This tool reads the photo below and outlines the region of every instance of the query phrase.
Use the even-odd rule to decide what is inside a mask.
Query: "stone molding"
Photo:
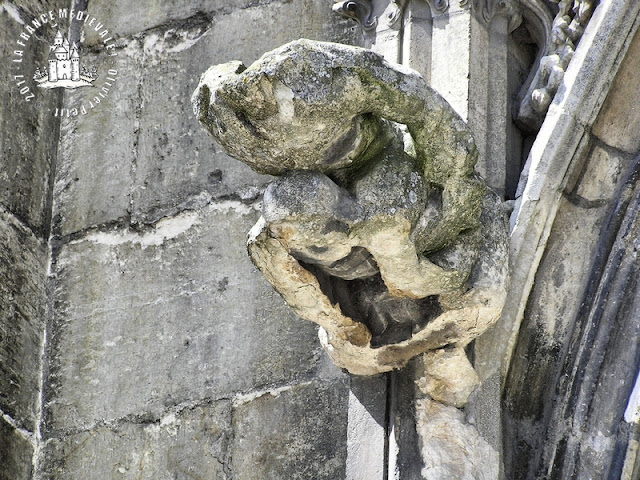
[[[336,13],[346,18],[352,19],[362,26],[363,30],[368,31],[375,30],[377,23],[377,17],[372,15],[373,8],[370,0],[346,0],[335,3],[331,9]]]
[[[392,28],[398,26],[403,16],[407,1],[405,0],[391,0],[385,12],[385,21],[388,26]]]
[[[523,178],[524,187],[512,216],[511,253],[512,283],[502,317],[495,332],[511,332],[509,341],[496,338],[493,343],[505,346],[501,373],[506,374],[535,275],[547,243],[549,233],[558,209],[558,201],[572,167],[580,159],[589,140],[587,133],[595,121],[610,87],[610,79],[615,76],[629,44],[629,40],[639,27],[640,3],[632,2],[605,2],[593,13],[600,28],[585,32],[586,43],[592,48],[577,49],[575,57],[566,73],[564,95],[553,103],[531,150],[528,162],[528,177]],[[617,31],[619,35],[611,35],[610,31]],[[595,92],[586,96],[583,92]]]
[[[472,8],[486,24],[490,24],[494,17],[498,16],[502,16],[507,18],[509,22],[508,26],[509,32],[515,30],[522,22],[522,13],[519,3],[515,0],[472,0]]]
[[[372,31],[378,26],[378,18],[372,14],[373,10],[372,0],[345,0],[333,4],[332,8],[334,12],[346,18],[350,18],[362,26],[365,31]],[[385,23],[388,27],[393,28],[397,27],[402,17],[408,0],[391,0],[384,13]],[[442,15],[447,12],[450,6],[450,0],[421,0],[428,4],[430,8],[432,16]],[[460,0],[460,5],[464,6],[468,4],[469,0]]]
[[[425,0],[429,5],[431,9],[432,15],[439,15],[444,13],[448,10],[450,5],[448,0]],[[468,0],[464,0],[459,3],[463,6],[463,1],[468,3]]]

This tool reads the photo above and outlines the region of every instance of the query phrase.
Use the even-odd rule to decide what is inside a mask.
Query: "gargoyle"
[[[468,127],[440,95],[430,88],[416,71],[389,63],[369,49],[300,39],[266,54],[247,68],[238,61],[215,66],[205,72],[192,99],[198,119],[229,154],[260,172],[280,177],[266,188],[262,217],[249,234],[248,248],[251,259],[299,316],[320,324],[320,340],[336,364],[354,374],[368,375],[402,367],[411,357],[424,352],[446,351],[466,362],[462,349],[496,321],[504,304],[508,277],[508,245],[506,224],[500,201],[474,172],[478,153]]]

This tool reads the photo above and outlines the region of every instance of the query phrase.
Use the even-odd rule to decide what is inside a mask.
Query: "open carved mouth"
[[[393,295],[385,285],[372,255],[364,247],[354,247],[350,254],[329,267],[316,265],[306,262],[305,259],[297,258],[301,265],[308,270],[316,277],[323,292],[336,307],[346,316],[365,325],[371,333],[370,347],[374,348],[397,343],[410,339],[415,333],[421,330],[432,320],[438,317],[443,311],[437,294],[420,299],[401,298]]]

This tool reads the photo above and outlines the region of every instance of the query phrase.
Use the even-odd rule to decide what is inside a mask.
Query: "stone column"
[[[470,47],[472,18],[469,4],[464,0],[452,0],[446,9],[444,2],[436,2],[440,7],[432,9],[433,17],[433,28],[431,52],[431,86],[445,98],[465,121],[469,121]],[[477,137],[476,133],[472,127],[473,134]]]
[[[475,137],[479,153],[479,159],[476,169],[493,189],[504,196],[508,185],[508,173],[512,168],[511,164],[515,164],[516,176],[519,172],[520,153],[518,148],[513,148],[510,140],[511,126],[510,116],[511,104],[509,81],[510,68],[509,61],[509,34],[520,25],[522,18],[519,8],[514,1],[500,2],[489,0],[474,0],[471,13],[470,25],[471,41],[469,47],[469,109],[468,120]]]
[[[426,79],[428,83],[431,83],[431,61],[432,35],[433,27],[431,9],[427,3],[423,0],[410,0],[405,10],[402,40],[402,63],[416,70]]]

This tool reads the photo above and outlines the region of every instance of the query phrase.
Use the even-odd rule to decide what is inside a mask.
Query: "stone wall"
[[[198,124],[189,101],[203,71],[210,65],[236,59],[249,63],[268,50],[300,37],[358,44],[361,30],[331,12],[331,3],[323,0],[233,2],[154,2],[141,6],[134,2],[75,2],[117,34],[118,82],[103,107],[85,116],[55,118],[42,102],[25,107],[16,87],[4,84],[0,112],[3,128],[0,174],[0,259],[0,366],[0,450],[2,479],[164,479],[343,478],[346,467],[348,377],[331,364],[319,345],[315,325],[297,318],[253,267],[245,252],[246,233],[259,217],[261,193],[269,180],[223,154]],[[39,1],[0,6],[3,58],[8,58],[24,24],[46,6]],[[73,105],[83,90],[49,90],[46,102]],[[99,42],[89,35],[84,40],[87,64],[100,62]],[[41,49],[39,62],[46,62],[47,50]]]
[[[52,95],[40,104],[24,102],[15,83],[20,80],[4,75],[0,99],[0,182],[0,466],[0,479],[8,480],[33,478],[33,456],[39,440],[39,423],[41,415],[42,357],[45,338],[47,294],[48,234],[50,223],[51,198],[50,189],[57,151],[58,125],[54,118],[45,114],[44,109],[58,104],[59,95]],[[18,38],[22,26],[17,20],[21,14],[34,13],[33,5],[0,5],[0,54],[3,59],[11,58],[15,46],[8,40]],[[47,52],[33,48],[27,52],[39,61],[46,61]],[[41,2],[44,8],[55,7],[56,2]],[[11,68],[10,62],[3,62],[3,68]]]

